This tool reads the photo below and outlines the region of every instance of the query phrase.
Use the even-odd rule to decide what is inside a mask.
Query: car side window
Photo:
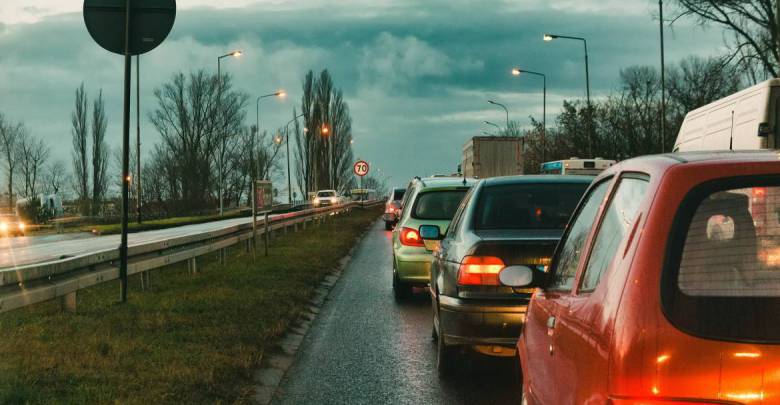
[[[609,188],[611,180],[604,180],[591,189],[584,199],[568,231],[564,237],[557,260],[553,280],[550,286],[550,290],[558,290],[567,291],[572,289],[581,255],[590,231],[594,225],[596,216]]]
[[[446,237],[451,239],[456,232],[462,222],[463,214],[467,205],[471,198],[473,194],[476,187],[472,187],[467,193],[464,197],[460,204],[452,221],[447,231]]]
[[[615,257],[617,250],[636,221],[639,208],[646,194],[649,180],[645,177],[624,177],[620,181],[614,194],[606,210],[595,240],[582,281],[581,290],[585,292],[593,291],[596,287],[607,269]]]

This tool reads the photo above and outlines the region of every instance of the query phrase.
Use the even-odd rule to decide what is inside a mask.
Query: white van
[[[689,112],[683,122],[674,145],[674,151],[752,150],[759,149],[780,149],[778,135],[778,97],[780,97],[780,79],[771,79]]]

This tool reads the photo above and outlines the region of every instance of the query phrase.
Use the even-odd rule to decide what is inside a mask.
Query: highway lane
[[[431,308],[427,293],[420,290],[414,299],[401,305],[395,303],[392,293],[390,233],[383,230],[382,222],[377,222],[360,244],[339,282],[334,288],[301,346],[295,362],[285,377],[275,399],[278,404],[314,403],[321,404],[345,403],[354,404],[400,403],[407,404],[475,404],[518,403],[519,385],[514,377],[512,361],[473,355],[464,360],[461,373],[446,380],[440,379],[436,370],[436,347],[431,338]]]
[[[56,238],[38,240],[32,238],[46,238],[42,237],[0,238],[0,269],[7,269],[28,264],[40,263],[58,259],[119,248],[120,235],[101,236],[76,238],[64,236]],[[213,231],[241,224],[251,223],[251,217],[244,217],[165,229],[141,232],[130,234],[128,241],[130,247],[160,241],[172,238]],[[277,216],[272,214],[271,218]]]

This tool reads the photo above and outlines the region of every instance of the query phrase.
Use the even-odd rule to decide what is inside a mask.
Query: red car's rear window
[[[716,339],[758,342],[780,342],[780,222],[780,178],[763,177],[734,179],[706,184],[695,189],[687,196],[678,213],[670,240],[662,290],[664,309],[670,320],[678,327],[693,334]]]

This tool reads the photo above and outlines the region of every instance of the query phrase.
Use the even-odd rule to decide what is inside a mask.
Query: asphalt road
[[[66,257],[71,257],[119,248],[120,235],[111,235],[95,237],[85,237],[85,234],[74,233],[70,234],[32,237],[0,238],[0,269],[8,269],[24,265],[51,261]],[[141,232],[130,234],[128,240],[129,247],[150,243],[177,237],[212,231],[245,223],[251,223],[252,217],[244,217],[165,229]]]
[[[461,373],[446,380],[440,379],[436,370],[436,347],[431,338],[431,308],[427,292],[418,290],[415,299],[401,305],[394,301],[392,291],[390,232],[384,231],[383,223],[377,222],[356,250],[353,259],[332,291],[300,348],[296,361],[285,377],[275,399],[275,403],[286,404],[314,403],[319,404],[460,404],[499,404],[518,403],[519,385],[515,379],[511,360],[472,355],[464,358]]]

